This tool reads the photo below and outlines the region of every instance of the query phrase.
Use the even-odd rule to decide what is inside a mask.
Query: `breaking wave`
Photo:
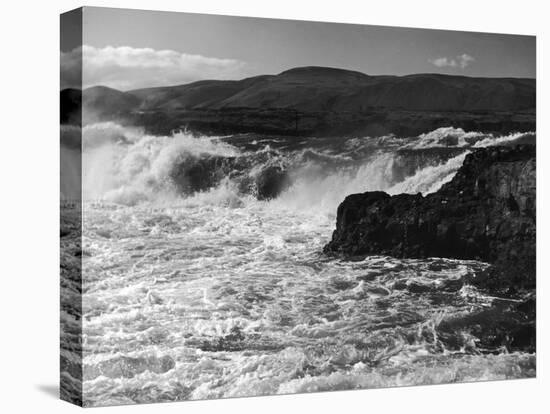
[[[465,132],[462,128],[446,127],[442,127],[430,132],[420,135],[410,143],[406,144],[405,147],[415,149],[442,148],[469,148],[473,147],[477,148],[495,145],[500,145],[513,143],[518,141],[531,140],[534,142],[535,132],[528,132],[514,133],[502,136],[496,136],[490,133],[474,132]]]
[[[202,137],[179,131],[170,136],[149,136],[138,128],[127,127],[111,122],[87,125],[82,131],[82,171],[83,197],[87,200],[100,200],[129,205],[145,202],[175,202],[195,197],[237,204],[244,199],[271,200],[275,203],[301,208],[315,207],[325,211],[333,211],[347,194],[381,189],[392,193],[429,193],[435,191],[451,179],[471,148],[515,143],[535,138],[534,133],[521,133],[499,136],[477,132],[466,132],[459,128],[440,128],[417,137],[399,138],[392,135],[378,138],[320,139],[300,140],[294,137],[265,137],[249,136],[227,137]],[[75,149],[78,133],[72,129],[62,130],[62,148]],[[74,180],[66,180],[62,183],[63,193],[69,193]],[[207,198],[202,193],[211,193]]]

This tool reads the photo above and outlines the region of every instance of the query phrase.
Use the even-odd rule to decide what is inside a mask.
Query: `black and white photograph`
[[[537,179],[537,129],[537,35],[506,33],[420,28],[396,26],[242,16],[85,6],[59,14],[59,121],[59,135],[51,139],[59,154],[59,212],[59,272],[49,279],[59,287],[59,357],[59,404],[95,407],[174,402],[183,410],[193,401],[450,384],[511,380],[536,381],[541,349],[537,327],[537,274],[537,214],[541,181]],[[18,292],[5,287],[5,297]]]
[[[85,407],[529,378],[536,377],[536,38],[532,36],[88,7],[61,15],[61,194],[60,240],[61,254],[61,398]]]

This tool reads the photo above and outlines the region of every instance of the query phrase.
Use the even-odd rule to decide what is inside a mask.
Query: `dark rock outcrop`
[[[452,180],[435,193],[426,196],[405,194],[391,196],[383,192],[371,192],[350,195],[340,204],[337,214],[337,225],[331,241],[324,249],[326,253],[342,255],[346,257],[373,255],[385,255],[414,258],[431,257],[443,257],[465,259],[475,259],[495,264],[484,273],[473,278],[470,282],[482,288],[503,293],[510,293],[536,287],[536,147],[531,145],[519,145],[514,147],[492,147],[479,149],[467,156],[463,165]]]

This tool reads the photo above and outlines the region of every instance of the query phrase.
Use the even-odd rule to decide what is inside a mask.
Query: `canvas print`
[[[526,378],[536,377],[536,39],[530,36],[85,7],[61,15],[61,218],[61,398],[82,406],[100,406]]]

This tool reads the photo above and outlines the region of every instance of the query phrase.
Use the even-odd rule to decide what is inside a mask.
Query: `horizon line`
[[[293,70],[302,69],[329,69],[337,71],[347,72],[359,74],[369,77],[389,77],[400,78],[425,75],[460,78],[479,79],[506,79],[529,80],[536,81],[536,77],[528,77],[498,76],[494,77],[488,76],[472,76],[456,74],[450,74],[438,72],[424,72],[412,73],[404,75],[382,74],[368,74],[360,71],[338,67],[311,65],[292,67],[276,74],[264,73],[237,79],[214,79],[216,78],[201,79],[185,83],[150,86],[125,90],[112,87],[101,84],[97,84],[80,88],[74,87],[60,88],[61,91],[71,89],[82,91],[93,88],[101,87],[126,93],[134,91],[139,91],[148,89],[165,88],[177,87],[189,85],[200,82],[218,81],[221,82],[237,82],[264,76],[269,76],[276,77]]]

